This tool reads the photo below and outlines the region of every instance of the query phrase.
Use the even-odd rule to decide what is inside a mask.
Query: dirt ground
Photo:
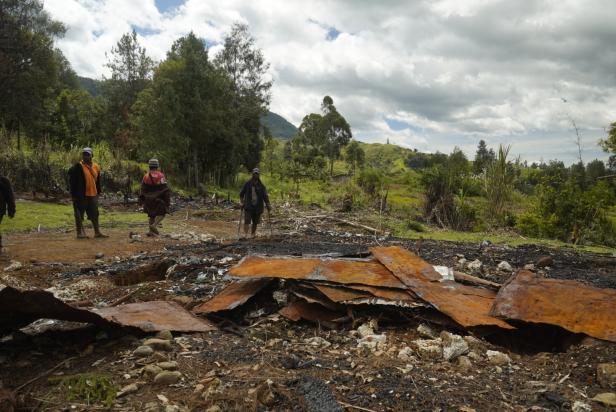
[[[42,321],[0,339],[0,410],[4,391],[17,389],[14,403],[18,410],[214,411],[219,410],[397,411],[610,410],[591,399],[600,392],[611,392],[600,386],[595,375],[598,363],[616,363],[616,345],[550,328],[528,329],[516,334],[496,334],[458,329],[423,311],[360,305],[350,313],[351,320],[332,329],[317,323],[289,321],[280,316],[271,292],[289,285],[276,283],[234,311],[210,318],[220,326],[218,331],[193,334],[175,333],[171,349],[143,359],[132,353],[148,335],[132,330],[103,330],[54,321]],[[8,257],[0,266],[7,266],[10,259],[24,264],[19,270],[0,272],[0,283],[21,288],[48,288],[64,301],[106,305],[136,290],[127,302],[173,299],[189,309],[217,294],[229,281],[225,271],[247,254],[292,255],[364,256],[373,244],[400,244],[433,264],[456,267],[461,259],[482,261],[486,267],[481,277],[501,283],[509,276],[495,268],[504,259],[517,269],[549,255],[555,263],[541,272],[548,277],[576,280],[599,287],[616,287],[616,257],[608,255],[589,254],[531,246],[518,247],[378,238],[357,228],[338,226],[321,222],[296,222],[303,212],[290,209],[276,218],[272,232],[266,226],[255,240],[237,240],[237,211],[220,208],[176,212],[162,230],[167,236],[147,239],[144,227],[131,230],[109,229],[109,239],[75,240],[72,233],[52,232],[6,236]],[[465,336],[471,351],[464,362],[432,358],[411,349],[414,340],[426,338],[416,328],[421,324],[428,325],[436,334],[446,331]],[[134,383],[136,390],[114,400],[110,405],[77,396],[59,380],[82,372],[108,378],[118,390]],[[182,380],[170,386],[152,382],[145,367],[163,361],[175,361]],[[358,327],[371,321],[376,333],[385,335],[387,341],[374,350],[358,345]],[[506,353],[512,361],[495,364],[486,356],[488,350]],[[151,269],[164,261],[165,272]],[[94,386],[95,377],[85,383]]]

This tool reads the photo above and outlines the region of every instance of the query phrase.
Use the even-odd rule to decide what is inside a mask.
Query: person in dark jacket
[[[106,238],[107,236],[101,233],[99,223],[98,196],[101,192],[100,177],[101,172],[99,165],[93,162],[93,150],[87,147],[82,150],[82,160],[72,166],[69,170],[69,181],[76,225],[77,239],[87,238],[83,224],[85,214],[92,223],[96,238]]]
[[[169,214],[170,202],[170,190],[164,173],[159,170],[159,161],[156,159],[149,159],[149,171],[143,178],[141,186],[141,191],[139,199],[143,206],[144,212],[148,214],[149,220],[149,229],[148,236],[154,236],[159,235],[158,227],[168,212]]]
[[[265,205],[270,213],[271,207],[266,188],[260,180],[260,170],[256,167],[252,172],[252,178],[245,183],[240,193],[240,200],[241,206],[244,211],[244,235],[247,236],[250,225],[252,224],[251,236],[254,237],[256,233],[257,226],[260,222],[261,215]]]
[[[8,214],[9,218],[13,218],[16,212],[16,208],[14,194],[9,179],[1,175],[0,176],[0,224],[5,214]],[[2,243],[2,234],[0,231],[0,253],[2,253],[3,246]]]

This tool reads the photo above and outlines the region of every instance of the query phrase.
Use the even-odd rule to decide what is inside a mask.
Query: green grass
[[[3,232],[24,232],[38,230],[40,224],[40,230],[45,230],[67,228],[72,228],[74,224],[73,210],[72,205],[67,205],[20,200],[18,200],[16,205],[17,209],[16,215],[12,220],[5,216],[2,222],[1,228]],[[145,222],[146,218],[144,214],[133,212],[111,212],[101,208],[100,213],[100,218],[101,226],[106,227],[126,227]]]

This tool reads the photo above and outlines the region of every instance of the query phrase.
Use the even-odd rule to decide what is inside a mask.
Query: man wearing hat
[[[106,238],[107,236],[101,233],[99,224],[98,196],[101,192],[100,179],[100,169],[99,165],[93,162],[93,150],[87,147],[82,150],[82,160],[72,166],[69,170],[69,181],[76,225],[77,237],[79,239],[87,238],[83,225],[84,213],[92,223],[95,233],[95,238]]]
[[[269,212],[271,208],[266,188],[260,180],[260,171],[257,167],[252,170],[252,178],[245,183],[240,193],[240,200],[241,206],[244,210],[244,234],[247,238],[250,225],[252,224],[251,236],[254,237],[256,232],[257,226],[260,222],[261,215],[264,209],[264,205],[266,206]]]
[[[159,235],[158,227],[169,211],[170,205],[170,191],[164,173],[159,170],[159,160],[154,158],[148,161],[149,170],[142,179],[141,192],[139,198],[140,202],[143,206],[144,212],[148,214],[149,220],[149,229],[148,236],[154,236]]]

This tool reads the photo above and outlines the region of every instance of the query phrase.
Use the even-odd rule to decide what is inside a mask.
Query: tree
[[[22,125],[28,131],[33,131],[48,114],[46,106],[48,99],[52,98],[61,83],[65,60],[59,51],[54,49],[54,39],[65,34],[65,28],[61,23],[53,20],[43,8],[42,2],[38,0],[0,0],[0,88],[4,97],[0,100],[0,121],[10,132],[17,131],[19,147]]]
[[[259,158],[263,143],[260,136],[261,127],[260,122],[261,115],[267,112],[271,96],[270,91],[272,82],[266,78],[269,65],[265,60],[262,51],[255,44],[255,40],[250,33],[249,28],[246,24],[236,23],[232,27],[230,32],[224,39],[223,48],[214,60],[214,65],[226,73],[230,78],[234,87],[233,104],[238,113],[239,127],[242,131],[242,137],[250,142],[242,156],[242,160],[245,166],[249,171],[259,163]]]
[[[279,145],[279,141],[273,137],[270,130],[267,126],[263,126],[264,146],[265,151],[268,170],[271,176],[273,175],[274,167],[273,165],[276,151],[276,149]]]
[[[340,157],[341,148],[348,144],[352,137],[350,126],[346,120],[336,109],[333,103],[333,99],[329,96],[325,96],[323,100],[322,107],[323,116],[321,129],[324,133],[325,137],[325,152],[330,162],[330,177],[333,177],[333,167],[334,161]]]
[[[154,65],[152,59],[147,56],[145,48],[141,47],[138,41],[136,32],[134,31],[124,34],[112,49],[110,55],[107,55],[108,61],[106,65],[111,71],[111,77],[102,81],[102,94],[106,102],[108,118],[110,128],[109,132],[114,138],[117,144],[126,149],[131,158],[138,145],[131,137],[129,127],[129,121],[133,104],[135,103],[139,94],[151,81]]]
[[[208,180],[220,185],[228,184],[236,173],[241,162],[241,156],[246,153],[249,142],[241,136],[237,111],[234,106],[235,91],[232,81],[226,73],[211,64],[203,42],[192,33],[175,41],[165,59],[156,70],[152,84],[141,92],[135,106],[133,125],[144,142],[142,156],[162,155],[173,168],[183,173],[187,186],[200,187],[201,181]]]
[[[488,150],[485,140],[480,140],[478,146],[473,165],[473,172],[477,175],[481,174],[485,172],[490,163],[494,161],[496,156],[493,150],[491,149]]]
[[[353,140],[346,148],[345,155],[345,160],[351,166],[352,175],[356,175],[356,168],[363,166],[365,159],[365,153],[363,149],[357,141]]]
[[[299,191],[299,185],[302,180],[311,179],[321,179],[323,174],[323,169],[326,163],[319,148],[313,145],[304,134],[300,133],[294,138],[285,144],[284,150],[285,170],[285,175],[292,179],[295,184],[295,194],[298,195]]]
[[[603,161],[596,159],[586,164],[586,176],[588,180],[590,185],[595,184],[598,180],[598,178],[607,175],[607,170]]]
[[[601,146],[605,152],[610,153],[616,155],[616,121],[610,125],[610,127],[608,131],[608,135],[605,139],[601,139],[599,142]]]

